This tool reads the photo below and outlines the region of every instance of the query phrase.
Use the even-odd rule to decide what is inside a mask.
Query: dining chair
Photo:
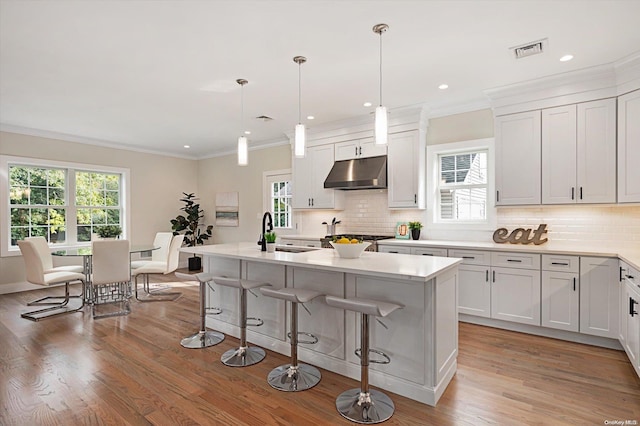
[[[33,243],[37,256],[39,257],[42,264],[44,273],[57,272],[69,272],[84,273],[84,267],[81,265],[53,266],[53,258],[47,242],[45,238],[41,236],[34,237],[28,237],[23,240]],[[47,296],[27,303],[28,306],[39,305],[57,305],[61,303],[64,298],[63,296]],[[59,301],[53,301],[57,299]]]
[[[69,271],[52,271],[46,272],[47,265],[42,259],[38,251],[37,245],[33,241],[19,240],[18,244],[24,260],[26,271],[26,278],[29,283],[46,286],[65,283],[65,295],[59,298],[63,300],[58,304],[49,303],[53,306],[21,314],[21,317],[30,320],[35,321],[63,314],[77,312],[84,306],[84,296],[86,289],[85,275],[80,273]],[[78,295],[69,295],[69,283],[78,281],[82,284],[82,293]],[[80,299],[80,306],[75,308],[68,305],[71,299]]]
[[[141,267],[131,270],[134,277],[135,296],[137,300],[142,302],[153,301],[170,301],[175,300],[182,294],[178,292],[151,291],[149,285],[149,274],[161,274],[165,275],[173,272],[177,269],[179,262],[179,251],[182,245],[184,239],[184,235],[176,235],[172,237],[165,259],[160,261],[151,261]],[[143,289],[148,297],[141,299],[138,295],[138,276],[143,275]]]
[[[130,309],[129,299],[131,296],[130,243],[128,240],[99,240],[92,242],[92,264],[91,297],[92,315],[93,319],[130,314]],[[97,306],[112,306],[118,305],[119,309],[100,314],[96,314]]]
[[[137,269],[143,266],[147,265],[151,262],[158,262],[166,260],[169,249],[173,236],[173,232],[157,232],[153,242],[153,246],[158,248],[151,252],[151,260],[136,260],[131,262],[131,269]]]

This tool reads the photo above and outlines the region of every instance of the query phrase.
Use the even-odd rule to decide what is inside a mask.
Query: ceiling
[[[370,114],[379,101],[379,36],[372,31],[373,24],[386,23],[390,28],[383,36],[383,103],[390,109],[423,104],[433,111],[460,111],[488,105],[483,90],[616,61],[640,50],[640,0],[535,1],[517,0],[489,1],[293,1],[135,1],[34,1],[0,0],[0,129],[55,135],[67,139],[195,158],[233,152],[241,127],[241,88],[234,80],[242,77],[250,82],[244,87],[244,129],[250,130],[250,147],[282,141],[298,121],[298,66],[292,59],[299,54],[309,59],[302,67],[302,121],[310,128],[329,122]],[[509,48],[547,37],[548,47],[543,54],[515,60]],[[574,60],[560,63],[559,58],[569,52]],[[274,119],[267,122],[255,118],[264,115]],[[450,85],[447,90],[437,89],[442,82]],[[373,102],[373,107],[363,107],[365,101]]]

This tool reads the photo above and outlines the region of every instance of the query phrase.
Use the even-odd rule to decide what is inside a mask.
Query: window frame
[[[286,180],[292,183],[293,182],[291,169],[282,169],[280,170],[276,170],[263,172],[263,211],[268,211],[273,215],[271,203],[271,183],[275,180]],[[297,233],[297,213],[291,204],[291,211],[290,216],[291,224],[291,228],[274,228],[274,232],[276,232],[277,236],[293,235]]]
[[[70,227],[69,218],[74,218],[77,213],[75,202],[75,171],[115,174],[119,174],[121,178],[121,223],[123,239],[128,237],[130,226],[130,169],[101,165],[69,162],[36,158],[0,155],[0,223],[2,227],[0,234],[0,256],[5,257],[21,255],[19,248],[11,246],[10,232],[11,222],[9,192],[9,166],[15,166],[53,168],[64,169],[67,177],[65,190],[67,240],[65,244],[56,244],[55,248],[60,249],[89,246],[91,242],[77,242],[76,228],[75,224]],[[76,242],[70,242],[71,238]]]
[[[497,217],[495,205],[495,138],[478,139],[433,145],[427,145],[427,222],[426,227],[430,229],[467,230],[494,230],[497,224]],[[440,178],[440,157],[444,155],[454,155],[473,152],[483,151],[487,152],[487,179],[486,220],[473,220],[439,219],[440,206],[439,187],[438,183]]]

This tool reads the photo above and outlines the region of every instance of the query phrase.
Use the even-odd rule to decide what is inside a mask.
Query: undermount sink
[[[278,246],[274,249],[277,251],[295,253],[299,253],[311,251],[318,250],[318,248],[306,247],[296,247],[282,246]]]

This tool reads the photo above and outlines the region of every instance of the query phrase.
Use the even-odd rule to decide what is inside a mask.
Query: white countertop
[[[636,248],[621,248],[613,246],[599,245],[594,245],[587,242],[583,243],[574,243],[554,242],[550,241],[537,246],[532,244],[527,245],[517,244],[501,244],[490,242],[453,241],[441,240],[410,240],[388,239],[387,240],[379,241],[377,245],[407,246],[416,247],[434,247],[468,249],[500,251],[516,252],[521,251],[532,253],[549,254],[562,254],[580,256],[617,257],[632,265],[634,268],[640,268],[640,245]]]
[[[340,258],[334,249],[318,249],[300,253],[280,252],[269,253],[260,251],[260,247],[253,243],[241,242],[243,243],[217,244],[182,248],[181,252],[198,254],[205,256],[214,256],[269,263],[273,263],[310,268],[396,279],[417,281],[423,283],[428,281],[445,271],[456,266],[462,260],[454,258],[434,257],[427,258],[420,256],[370,252],[364,252],[358,259],[348,259]]]

